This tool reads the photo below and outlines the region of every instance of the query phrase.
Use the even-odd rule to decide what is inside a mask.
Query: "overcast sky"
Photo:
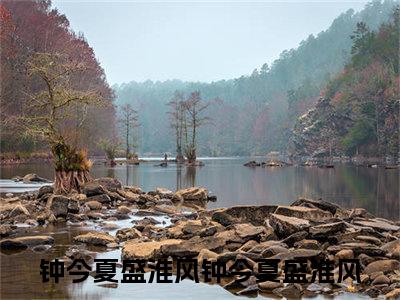
[[[165,2],[143,1],[98,1],[54,0],[53,4],[59,11],[67,16],[74,31],[83,33],[94,50],[111,84],[134,81],[177,79],[195,81],[210,81],[233,78],[248,74],[265,62],[270,63],[277,58],[283,50],[295,47],[311,33],[315,34],[328,28],[335,17],[351,8],[357,11],[363,8],[366,1],[337,1],[299,2],[289,1],[273,2],[203,1],[191,2],[177,1]]]

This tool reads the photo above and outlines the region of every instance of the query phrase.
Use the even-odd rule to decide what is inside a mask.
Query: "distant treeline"
[[[316,36],[311,35],[296,48],[282,52],[279,58],[269,67],[266,63],[260,68],[253,71],[251,75],[229,80],[223,80],[211,83],[185,82],[174,80],[159,82],[146,81],[142,83],[134,82],[113,86],[116,93],[118,104],[130,103],[138,110],[141,125],[138,144],[140,153],[175,151],[174,131],[168,126],[167,105],[177,89],[187,97],[192,91],[200,91],[203,99],[213,101],[213,105],[208,108],[207,114],[212,121],[199,133],[198,142],[199,155],[235,155],[262,154],[275,150],[285,151],[296,119],[316,104],[321,92],[329,82],[337,76],[351,59],[351,50],[353,43],[351,36],[357,28],[357,23],[364,22],[372,30],[377,30],[382,23],[388,21],[397,2],[389,0],[369,2],[363,10],[357,13],[350,9],[335,19],[330,27]]]

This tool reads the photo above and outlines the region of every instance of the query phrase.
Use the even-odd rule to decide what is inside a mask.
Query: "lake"
[[[185,187],[196,186],[204,186],[219,198],[217,202],[208,204],[210,208],[247,204],[290,204],[300,196],[325,199],[346,207],[361,207],[378,216],[396,220],[400,219],[399,196],[399,170],[387,170],[379,168],[369,168],[341,164],[332,169],[322,169],[315,167],[302,167],[292,166],[280,168],[247,168],[242,164],[254,158],[232,158],[210,159],[203,158],[206,166],[199,168],[178,167],[172,163],[166,168],[156,167],[150,162],[135,166],[118,165],[112,168],[101,165],[94,165],[92,172],[95,177],[109,176],[118,178],[125,185],[138,185],[146,192],[160,186],[174,190]],[[29,249],[22,252],[1,253],[1,299],[20,299],[33,298],[37,299],[62,298],[85,299],[203,299],[207,298],[220,299],[238,298],[219,286],[193,282],[187,279],[178,284],[121,284],[116,288],[103,287],[99,284],[94,283],[91,276],[83,283],[75,284],[71,283],[71,278],[62,278],[59,283],[42,283],[39,265],[42,258],[49,260],[62,257],[72,243],[72,239],[75,235],[93,228],[97,224],[90,224],[86,227],[62,224],[28,230],[28,234],[51,234],[55,239],[55,245],[49,251],[37,253]],[[1,167],[1,179],[8,179],[17,175],[22,176],[28,173],[34,173],[47,178],[54,177],[51,164],[32,164],[30,165],[8,166]],[[96,253],[96,258],[120,258],[121,254],[120,250]],[[342,294],[335,299],[363,299],[364,297],[352,294]],[[8,183],[0,187],[2,192],[23,190],[18,186],[13,190],[7,181],[1,180]],[[115,221],[121,227],[131,227],[129,221]],[[117,272],[117,279],[120,274],[120,268]],[[257,296],[264,299],[265,294]],[[313,299],[323,299],[321,296]]]
[[[155,167],[153,163],[149,162],[138,165],[118,165],[112,168],[102,165],[94,165],[92,171],[93,177],[102,177],[106,176],[118,178],[125,185],[133,185],[140,186],[145,191],[153,190],[157,187],[165,187],[172,190],[193,186],[204,186],[219,198],[216,203],[210,203],[210,208],[249,204],[259,205],[266,204],[279,204],[288,205],[301,196],[312,198],[320,198],[324,200],[331,201],[348,208],[355,207],[363,207],[371,213],[381,217],[396,220],[400,219],[399,180],[399,169],[370,168],[345,164],[338,164],[332,169],[326,169],[315,167],[291,166],[279,168],[250,168],[242,166],[245,162],[255,159],[261,162],[261,158],[248,158],[201,158],[205,163],[205,167],[195,168],[179,167],[175,164],[170,163],[168,167]],[[40,176],[52,179],[54,175],[51,164],[29,164],[16,166],[1,166],[1,179],[9,179],[17,175],[22,176],[28,173],[35,173]],[[5,189],[0,187],[3,193]]]

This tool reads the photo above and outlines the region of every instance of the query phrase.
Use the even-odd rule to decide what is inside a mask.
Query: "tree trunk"
[[[72,192],[81,192],[81,187],[87,182],[91,179],[89,172],[84,170],[76,171],[68,171],[60,170],[56,172],[55,178],[54,189],[56,194],[68,194]]]

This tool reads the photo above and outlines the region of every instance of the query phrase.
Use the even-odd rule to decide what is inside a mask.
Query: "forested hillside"
[[[393,13],[392,19],[375,31],[370,29],[363,23],[359,23],[353,37],[352,56],[350,61],[338,76],[329,82],[316,106],[299,119],[296,125],[292,139],[293,153],[298,156],[311,155],[315,156],[344,155],[361,155],[371,157],[397,156],[399,151],[399,101],[399,86],[400,82],[399,73],[399,40],[400,34],[399,7]]]
[[[61,95],[54,94],[54,97],[66,98],[70,97],[70,101],[80,100],[80,104],[70,114],[70,118],[62,120],[57,125],[67,132],[70,139],[75,139],[74,135],[78,126],[81,134],[81,140],[76,139],[73,143],[77,146],[84,140],[84,147],[96,151],[98,142],[101,137],[110,137],[116,134],[114,126],[115,111],[113,106],[114,94],[106,81],[105,75],[96,58],[93,50],[81,34],[75,34],[70,28],[67,18],[51,7],[51,1],[45,0],[36,1],[1,1],[0,9],[1,33],[0,31],[1,54],[1,153],[12,152],[16,153],[38,151],[49,151],[48,147],[41,139],[41,135],[31,135],[27,130],[22,118],[25,115],[38,120],[48,113],[50,108],[45,105],[44,95],[37,94],[48,89],[50,92],[65,93]],[[34,58],[40,57],[60,57],[64,63],[75,67],[64,74],[58,74],[67,78],[62,89],[52,91],[40,79],[29,72]],[[95,93],[103,98],[108,104],[101,107],[89,107],[85,105],[84,93]],[[36,106],[37,111],[27,111],[34,100],[43,104]],[[74,90],[80,99],[73,99],[70,95],[66,95],[68,90]],[[39,71],[43,75],[46,70],[42,67]],[[32,123],[31,130],[35,130]],[[53,86],[54,81],[49,86]]]
[[[357,13],[352,10],[347,11],[334,20],[330,27],[316,36],[311,35],[296,48],[282,52],[279,58],[270,66],[265,64],[260,68],[253,71],[251,75],[229,80],[223,80],[211,83],[185,82],[174,80],[163,82],[132,82],[112,87],[116,92],[118,104],[131,103],[139,112],[141,126],[137,137],[140,153],[174,151],[173,131],[168,127],[167,104],[177,89],[186,95],[195,90],[199,90],[204,100],[212,101],[207,113],[212,120],[199,134],[199,155],[229,155],[262,154],[274,150],[286,151],[291,130],[297,118],[315,105],[323,87],[342,70],[351,57],[352,41],[350,37],[359,22],[365,22],[371,30],[377,30],[382,23],[387,21],[392,13],[396,1],[375,1],[367,4],[363,10]]]

